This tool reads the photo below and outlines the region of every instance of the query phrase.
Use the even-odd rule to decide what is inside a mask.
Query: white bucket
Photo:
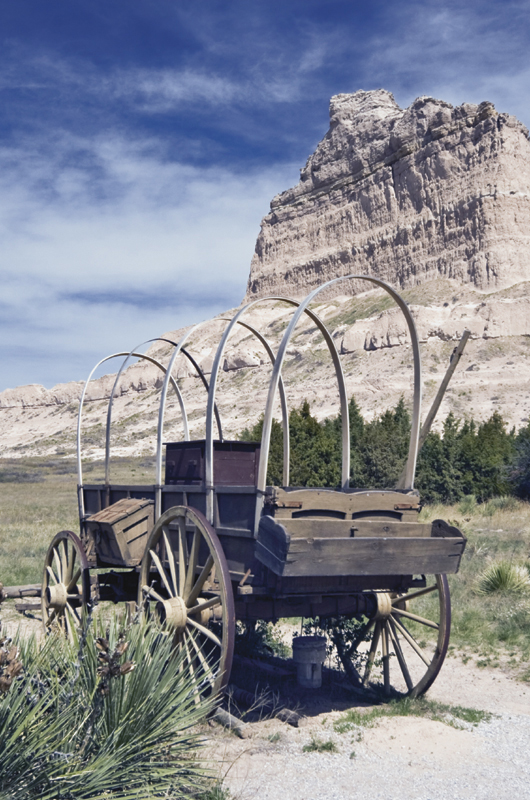
[[[326,638],[323,636],[301,636],[293,638],[293,659],[297,666],[297,681],[299,685],[305,688],[320,688],[322,684],[322,665],[326,657]]]

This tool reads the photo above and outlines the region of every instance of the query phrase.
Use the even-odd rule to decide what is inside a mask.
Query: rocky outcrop
[[[277,293],[299,297],[328,279],[349,274],[367,274],[383,279],[397,288],[406,288],[436,277],[450,278],[486,291],[507,287],[530,278],[530,144],[527,129],[512,115],[497,112],[491,103],[452,105],[429,97],[421,97],[403,111],[388,91],[379,90],[338,95],[331,99],[329,131],[301,171],[300,183],[272,199],[270,212],[263,220],[252,261],[246,299]],[[346,287],[341,283],[337,291],[344,294]]]
[[[530,325],[529,304],[527,298],[519,298],[477,303],[465,303],[451,306],[447,302],[445,306],[409,306],[413,317],[420,342],[424,343],[433,338],[448,341],[460,339],[465,329],[469,330],[472,338],[492,339],[502,337],[530,336]],[[388,347],[393,347],[410,343],[410,336],[404,317],[399,309],[390,309],[370,318],[357,321],[345,331],[341,341],[341,353],[352,353],[362,349],[368,351]]]

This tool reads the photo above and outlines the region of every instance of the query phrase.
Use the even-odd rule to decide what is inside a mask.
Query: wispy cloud
[[[84,141],[77,137],[56,138],[47,159],[23,146],[16,154],[5,147],[0,153],[0,234],[2,238],[2,305],[0,309],[0,333],[6,345],[30,349],[38,344],[34,359],[27,357],[13,370],[11,383],[40,382],[47,384],[81,375],[71,373],[69,350],[96,358],[106,351],[131,346],[138,341],[238,305],[243,295],[259,221],[268,208],[269,198],[293,180],[294,169],[283,167],[240,176],[227,170],[194,168],[165,160],[163,150],[151,142],[132,141],[115,136]],[[53,368],[41,359],[40,348],[61,353]],[[84,154],[76,165],[75,153]]]
[[[52,382],[82,377],[98,356],[237,305],[243,295],[258,227],[273,195],[297,182],[298,170],[326,131],[328,98],[335,93],[382,87],[392,90],[403,107],[423,93],[456,103],[488,99],[530,125],[529,9],[527,0],[407,0],[397,3],[379,0],[364,4],[335,0],[273,0],[267,3],[203,0],[199,14],[195,3],[134,3],[128,11],[130,27],[119,26],[121,11],[113,4],[99,2],[65,5],[60,27],[50,20],[41,0],[28,0],[34,16],[14,3],[3,27],[4,45],[0,58],[0,98],[4,112],[0,127],[0,218],[2,295],[0,305],[0,336],[7,345],[1,382]]]
[[[389,7],[389,30],[372,38],[370,52],[363,71],[371,85],[381,85],[392,90],[401,104],[406,106],[418,95],[431,95],[453,103],[493,101],[499,110],[517,114],[526,124],[530,123],[529,99],[530,95],[528,52],[530,33],[530,11],[528,3],[508,0],[501,4],[493,2],[472,2],[465,4],[453,2],[411,2]]]

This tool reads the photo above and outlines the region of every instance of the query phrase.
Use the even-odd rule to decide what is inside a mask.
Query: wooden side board
[[[429,536],[371,536],[334,538],[330,537],[309,537],[291,536],[283,525],[273,518],[264,516],[260,523],[255,551],[256,558],[277,575],[283,577],[307,576],[380,575],[457,573],[466,541],[456,529],[446,526],[445,535],[438,534]]]

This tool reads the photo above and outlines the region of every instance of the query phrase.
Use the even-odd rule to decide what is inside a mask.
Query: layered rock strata
[[[471,284],[483,291],[503,288],[530,279],[530,144],[528,131],[514,116],[497,112],[490,102],[452,107],[449,103],[423,96],[403,111],[388,91],[379,90],[337,95],[330,100],[330,129],[301,172],[300,183],[272,199],[270,212],[262,221],[248,282],[247,299],[278,293],[301,297],[324,281],[350,274],[365,274],[384,279],[396,288],[410,287],[440,276]],[[348,288],[353,291],[367,289],[365,284]],[[344,293],[344,284],[339,284],[337,292]]]

